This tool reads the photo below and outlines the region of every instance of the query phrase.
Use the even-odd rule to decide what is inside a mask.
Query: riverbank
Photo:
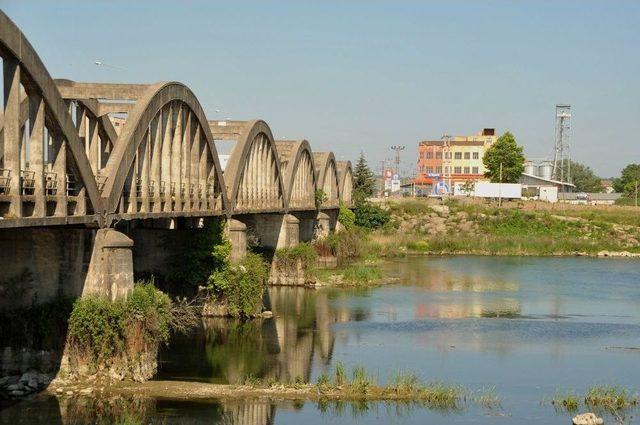
[[[453,254],[521,256],[587,256],[610,257],[640,257],[640,220],[626,207],[611,206],[607,209],[585,206],[551,208],[547,205],[520,203],[507,203],[501,207],[465,199],[449,201],[441,204],[431,200],[399,199],[381,205],[390,212],[391,219],[388,225],[372,233],[370,239],[379,255],[389,257],[406,254],[449,255]]]

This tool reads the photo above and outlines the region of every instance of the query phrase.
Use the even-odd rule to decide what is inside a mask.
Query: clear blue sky
[[[573,106],[572,156],[605,176],[615,176],[627,162],[640,162],[640,1],[565,0],[561,1],[455,1],[265,1],[52,1],[0,1],[0,6],[23,30],[54,77],[80,81],[147,82],[176,79],[192,87],[210,118],[266,119],[277,138],[307,138],[317,150],[333,150],[340,157],[354,160],[362,149],[373,166],[391,155],[390,144],[405,144],[404,168],[414,167],[417,141],[438,138],[443,134],[471,134],[486,126],[513,132],[530,157],[551,155],[554,130],[554,104],[567,102]],[[122,69],[95,66],[95,59]]]

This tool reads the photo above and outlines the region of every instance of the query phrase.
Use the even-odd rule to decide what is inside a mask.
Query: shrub
[[[314,248],[308,243],[304,242],[290,248],[283,248],[276,250],[275,255],[280,266],[287,269],[294,268],[297,266],[297,262],[300,261],[304,269],[311,267],[316,263],[318,254]]]
[[[368,229],[376,229],[381,227],[390,221],[390,214],[378,206],[368,202],[362,202],[357,204],[354,210],[355,216],[355,225]]]
[[[363,249],[367,236],[362,230],[355,228],[341,232],[333,233],[326,237],[323,241],[319,241],[319,245],[325,245],[329,247],[331,254],[337,257],[339,263],[344,264],[361,258],[363,254]]]
[[[259,312],[262,305],[262,297],[265,285],[268,278],[268,268],[263,258],[259,254],[251,253],[247,253],[246,257],[238,264],[232,264],[228,262],[220,269],[213,272],[209,278],[209,287],[221,298],[227,302],[230,312],[233,316],[242,316],[246,317],[255,315]]]
[[[124,334],[124,304],[120,302],[112,302],[108,299],[100,297],[88,297],[79,299],[75,303],[69,321],[68,337],[70,345],[76,350],[78,355],[95,364],[120,353],[124,352],[125,347]]]
[[[68,340],[79,360],[95,365],[119,356],[135,356],[143,351],[156,349],[159,344],[168,340],[172,320],[171,301],[168,296],[160,291],[150,282],[136,284],[127,301],[112,301],[102,297],[89,297],[76,300],[69,319]]]
[[[338,216],[338,221],[348,230],[352,229],[355,225],[356,215],[352,210],[348,208],[341,202],[339,211]]]

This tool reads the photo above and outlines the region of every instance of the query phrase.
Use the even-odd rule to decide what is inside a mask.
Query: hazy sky
[[[54,77],[84,81],[129,82],[182,81],[195,92],[209,118],[266,119],[277,138],[307,138],[316,150],[333,150],[339,158],[356,159],[361,149],[376,168],[380,160],[391,156],[390,145],[406,145],[403,168],[414,169],[418,140],[439,138],[444,134],[473,134],[485,126],[513,132],[530,157],[545,157],[552,153],[555,103],[571,103],[573,110],[571,145],[573,159],[589,164],[602,176],[616,175],[627,162],[640,162],[640,1],[541,0],[533,1],[363,1],[134,1],[0,1],[0,6],[22,29]],[[96,59],[112,66],[98,67]]]

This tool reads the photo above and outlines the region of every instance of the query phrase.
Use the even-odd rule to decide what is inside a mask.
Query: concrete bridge
[[[307,140],[276,141],[266,121],[209,121],[193,91],[179,82],[144,84],[83,83],[67,80],[54,80],[20,29],[0,10],[0,55],[2,59],[4,104],[0,122],[0,254],[0,282],[17,275],[26,267],[34,277],[32,295],[46,298],[54,293],[101,293],[114,299],[131,288],[136,258],[155,257],[155,247],[140,229],[170,229],[197,228],[212,217],[226,217],[235,260],[244,256],[248,231],[264,246],[276,249],[309,240],[335,230],[339,203],[351,204],[352,173],[349,161],[337,161],[332,152],[314,152]],[[233,140],[234,146],[223,171],[215,142]]]

